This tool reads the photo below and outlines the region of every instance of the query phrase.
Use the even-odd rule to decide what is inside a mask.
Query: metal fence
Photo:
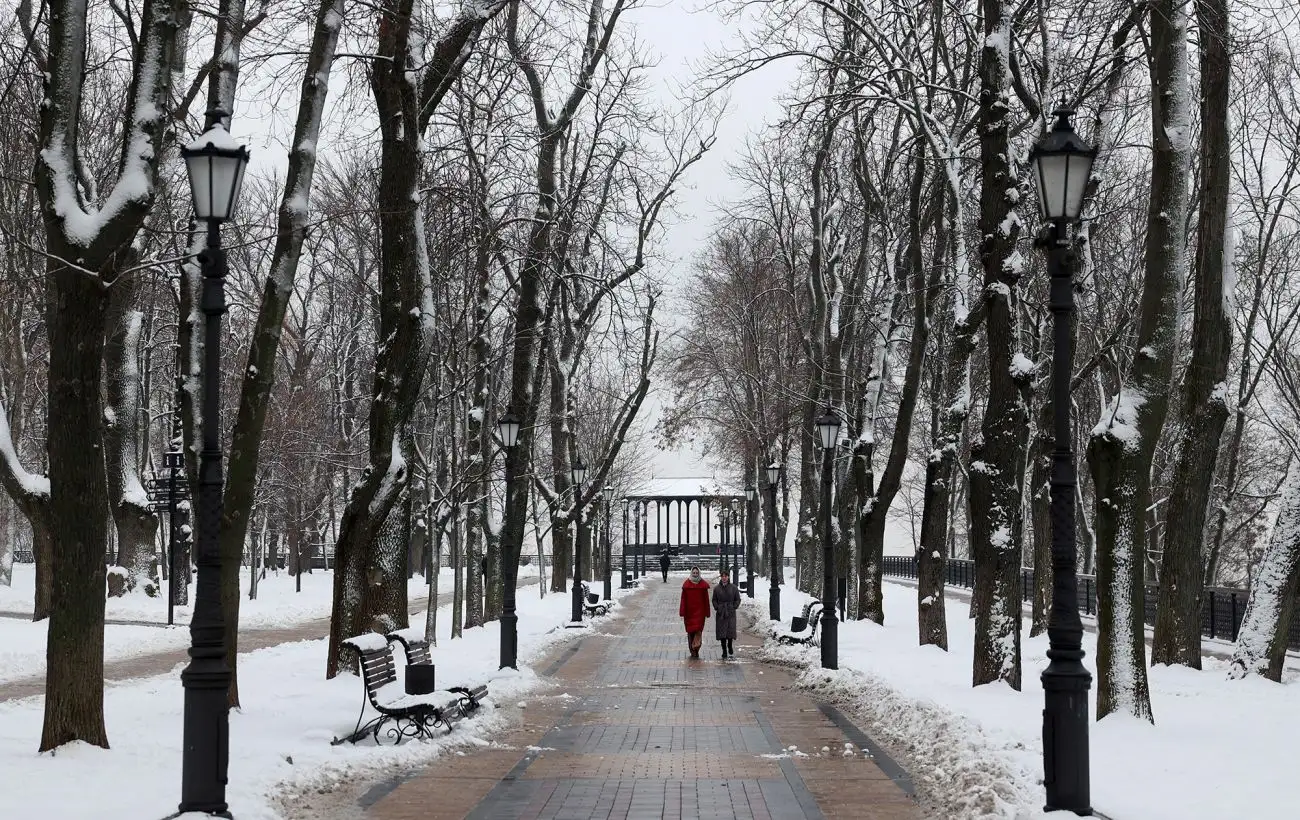
[[[1249,590],[1218,587],[1206,588],[1202,601],[1202,634],[1210,638],[1236,640],[1244,614]],[[945,563],[946,585],[973,589],[974,581],[974,562],[966,559],[947,559]],[[1097,586],[1095,576],[1079,574],[1078,579],[1078,603],[1080,611],[1091,616],[1097,613]],[[883,560],[883,574],[888,576],[917,579],[917,561],[911,556],[886,556]],[[1146,587],[1144,620],[1147,625],[1154,625],[1156,614],[1158,587],[1153,584]],[[1288,636],[1288,648],[1300,649],[1300,611],[1293,613]],[[1021,568],[1021,600],[1030,600],[1033,584],[1033,569]]]

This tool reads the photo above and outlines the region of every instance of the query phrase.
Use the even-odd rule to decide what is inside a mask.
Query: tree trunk
[[[118,548],[117,565],[127,570],[127,590],[141,589],[150,582],[154,543],[158,528],[158,520],[149,506],[149,500],[140,480],[140,334],[143,314],[133,308],[141,293],[137,274],[133,274],[115,283],[108,296],[107,328],[104,350],[106,421],[104,429],[105,465],[111,512],[116,531]]]
[[[421,169],[419,119],[421,102],[410,67],[411,0],[385,0],[379,26],[379,55],[372,64],[371,83],[380,119],[381,149],[377,208],[386,216],[380,223],[379,341],[369,419],[369,463],[353,490],[343,514],[336,549],[337,560],[327,675],[331,677],[352,666],[351,653],[341,653],[343,639],[382,626],[407,623],[405,545],[381,544],[379,534],[410,478],[405,452],[410,448],[410,421],[418,401],[432,343],[432,293],[418,182]],[[394,565],[389,554],[395,547],[402,559]]]
[[[282,328],[293,288],[302,245],[307,233],[310,197],[317,153],[316,148],[340,26],[347,16],[345,0],[322,0],[317,10],[312,41],[303,76],[296,123],[290,149],[284,189],[278,209],[276,240],[254,327],[240,393],[239,405],[231,436],[219,547],[224,568],[236,567],[246,543],[257,483],[257,473],[267,410],[271,400]],[[226,662],[231,671],[230,706],[238,707],[238,651],[239,573],[225,570],[222,576],[222,598],[225,617]]]
[[[1153,150],[1143,286],[1135,354],[1119,394],[1108,405],[1090,439],[1088,457],[1096,494],[1096,554],[1098,595],[1097,718],[1116,712],[1152,720],[1147,676],[1144,619],[1144,554],[1152,459],[1166,416],[1175,354],[1178,300],[1182,285],[1190,130],[1186,55],[1187,35],[1186,0],[1155,0],[1150,15]]]
[[[1200,0],[1195,6],[1198,19],[1201,99],[1200,182],[1195,268],[1195,301],[1191,359],[1184,374],[1184,411],[1186,418],[1167,509],[1172,512],[1166,520],[1157,612],[1152,648],[1152,663],[1179,664],[1201,669],[1201,611],[1204,529],[1222,433],[1229,414],[1227,377],[1232,348],[1231,280],[1224,271],[1233,264],[1227,240],[1230,166],[1222,160],[1230,153],[1229,114],[1230,58],[1228,0]]]
[[[486,526],[484,532],[486,543],[487,573],[485,596],[484,615],[486,620],[499,620],[503,610],[503,597],[506,572],[499,533]]]
[[[1279,683],[1286,655],[1290,623],[1296,602],[1297,583],[1300,578],[1300,465],[1293,461],[1279,497],[1280,514],[1272,533],[1268,547],[1251,581],[1250,594],[1235,647],[1229,673],[1229,679],[1241,679],[1256,673]]]
[[[552,513],[550,524],[550,534],[552,549],[552,570],[551,591],[561,593],[567,590],[573,562],[573,540],[568,515]]]
[[[102,432],[101,369],[108,295],[99,280],[63,266],[56,259],[76,258],[79,249],[55,246],[50,249],[48,330],[50,353],[47,417],[53,586],[48,637],[44,724],[40,745],[42,753],[77,740],[108,748],[103,711],[103,654],[108,497]]]
[[[984,41],[980,70],[980,150],[982,175],[979,228],[982,240],[989,374],[988,402],[984,413],[981,446],[973,451],[971,468],[972,550],[976,564],[974,681],[975,686],[1003,679],[1015,690],[1021,689],[1020,643],[1022,618],[1020,583],[1023,471],[1029,417],[1022,396],[1026,375],[1013,365],[1019,352],[1015,290],[1023,266],[1016,249],[1021,226],[1014,207],[1018,196],[1018,181],[1010,161],[1008,59],[1011,31],[1002,0],[982,0]]]
[[[960,475],[956,469],[961,447],[962,434],[970,411],[970,356],[974,349],[976,333],[984,318],[983,302],[977,304],[973,312],[959,311],[960,300],[966,298],[958,289],[963,285],[955,283],[952,290],[953,322],[944,362],[940,416],[927,465],[918,560],[918,625],[920,645],[934,644],[947,651],[947,636],[944,592],[946,558],[953,528],[951,524],[953,507],[961,503],[954,486]],[[961,243],[960,234],[954,234],[953,242]],[[958,253],[965,253],[958,243]]]
[[[1031,453],[1029,498],[1032,538],[1031,542],[1033,575],[1030,638],[1046,632],[1051,603],[1053,571],[1051,557],[1050,494],[1049,482],[1054,439],[1050,425],[1051,401],[1044,400]]]

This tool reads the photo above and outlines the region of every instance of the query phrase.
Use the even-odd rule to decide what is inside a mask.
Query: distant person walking
[[[734,657],[734,642],[737,632],[736,615],[741,599],[738,587],[730,582],[728,571],[723,570],[717,586],[712,590],[712,602],[715,613],[715,622],[716,636],[722,646],[723,658]]]
[[[698,565],[690,569],[690,576],[683,584],[679,609],[679,616],[683,618],[691,658],[698,658],[701,645],[704,625],[710,614],[709,592],[711,586],[702,579]]]
[[[668,579],[668,575],[671,562],[671,559],[669,551],[665,550],[661,553],[659,561],[663,577],[663,582],[666,583]]]

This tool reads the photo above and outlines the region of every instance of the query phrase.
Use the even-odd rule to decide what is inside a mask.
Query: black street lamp
[[[756,496],[756,488],[750,483],[744,489],[746,500],[743,529],[745,548],[745,564],[747,596],[751,598],[755,598],[754,581],[754,546],[748,537],[749,533],[750,507]]]
[[[513,545],[502,545],[501,553],[504,563],[501,574],[504,588],[500,636],[499,659],[501,669],[509,668],[517,669],[518,623],[516,593],[518,566],[518,560],[505,560],[512,552]],[[497,421],[498,438],[507,452],[505,463],[505,515],[509,516],[513,508],[512,501],[516,480],[513,452],[522,426],[520,419],[508,409]],[[510,528],[502,526],[503,532]]]
[[[163,455],[164,468],[168,470],[168,546],[167,555],[169,579],[168,600],[168,626],[174,625],[174,609],[177,598],[178,580],[183,584],[188,582],[188,562],[185,562],[184,572],[178,572],[179,565],[177,545],[179,530],[178,502],[181,488],[180,481],[181,473],[184,468],[184,452],[174,443],[173,448]]]
[[[780,590],[782,567],[778,555],[776,532],[776,504],[777,486],[780,475],[780,466],[772,461],[765,470],[769,497],[769,505],[767,525],[767,540],[770,563],[769,592],[769,619],[779,621],[781,617],[780,610]]]
[[[622,499],[623,515],[623,532],[621,553],[620,589],[626,589],[629,585],[629,581],[627,563],[627,551],[629,543],[628,529],[629,523],[629,517],[630,499],[626,497]]]
[[[581,536],[583,523],[582,516],[582,486],[586,477],[586,467],[579,457],[571,467],[571,477],[576,520],[575,538],[572,547],[574,553],[572,587],[572,623],[580,623],[583,619],[583,611],[581,565]]]
[[[720,549],[719,572],[728,572],[728,563],[730,559],[729,526],[732,514],[731,501],[726,500],[720,510],[719,519],[720,538],[721,544]]]
[[[1078,610],[1074,503],[1076,474],[1070,413],[1070,388],[1073,352],[1073,297],[1069,226],[1078,222],[1096,151],[1077,136],[1069,120],[1073,111],[1063,108],[1053,112],[1057,120],[1030,152],[1042,215],[1051,224],[1046,244],[1050,275],[1050,307],[1054,322],[1054,349],[1052,369],[1052,395],[1054,422],[1053,468],[1050,483],[1050,514],[1052,541],[1053,592],[1048,626],[1049,664],[1041,675],[1045,698],[1043,733],[1046,811],[1064,810],[1085,816],[1091,816],[1088,709],[1091,674],[1083,664],[1082,627]]]
[[[604,577],[603,600],[612,600],[612,550],[610,532],[611,511],[614,489],[611,485],[606,485],[603,490],[605,519],[604,526]]]
[[[229,750],[228,694],[232,674],[225,661],[225,621],[220,596],[222,565],[218,539],[223,506],[223,468],[220,447],[220,356],[221,316],[226,310],[225,294],[226,258],[220,243],[220,225],[233,215],[249,158],[248,150],[233,139],[224,125],[225,112],[214,109],[207,113],[206,131],[180,152],[186,163],[197,221],[207,223],[206,245],[198,257],[202,272],[201,310],[205,315],[202,407],[201,412],[202,438],[198,478],[197,515],[198,526],[196,595],[191,622],[190,662],[181,675],[184,697],[181,813],[198,812],[230,818],[226,796]]]
[[[833,519],[832,502],[834,460],[840,425],[839,417],[829,407],[815,422],[823,450],[823,458],[821,482],[821,504],[823,515],[823,578],[821,657],[822,668],[838,669],[836,599],[837,589],[834,556],[832,523]]]

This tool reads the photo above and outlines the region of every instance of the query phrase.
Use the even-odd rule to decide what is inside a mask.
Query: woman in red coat
[[[683,618],[691,657],[698,658],[702,639],[701,637],[706,621],[710,615],[710,585],[702,579],[699,568],[691,567],[690,576],[683,584],[679,609],[679,616]]]

